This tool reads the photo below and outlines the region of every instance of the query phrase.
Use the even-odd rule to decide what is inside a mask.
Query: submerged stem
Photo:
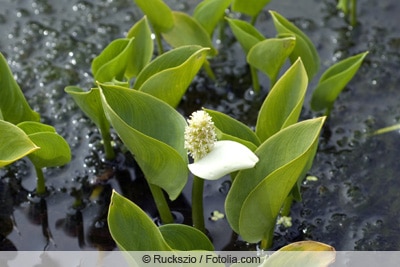
[[[148,184],[151,192],[157,208],[162,223],[165,224],[173,223],[174,221],[173,217],[162,189],[159,186],[149,183]]]
[[[39,196],[45,195],[46,191],[45,180],[42,168],[38,167],[35,166],[36,175],[37,177],[36,194]]]
[[[203,232],[205,232],[204,214],[203,205],[203,196],[204,184],[204,180],[198,177],[194,176],[193,180],[192,191],[192,214],[193,226],[197,229]]]

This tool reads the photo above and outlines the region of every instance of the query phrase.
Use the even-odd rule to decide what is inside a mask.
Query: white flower
[[[215,142],[217,141],[215,128],[211,117],[206,111],[201,110],[199,111],[193,112],[191,116],[188,120],[188,125],[185,130],[185,142],[184,146],[188,151],[190,156],[196,161],[200,159],[209,153],[214,146]]]
[[[240,170],[254,167],[259,159],[249,148],[237,142],[228,140],[216,141],[216,135],[214,123],[208,113],[202,110],[194,112],[188,121],[188,125],[185,131],[185,148],[187,148],[189,153],[194,158],[194,163],[188,165],[190,171],[195,175],[201,178],[209,180],[216,180],[229,173]]]

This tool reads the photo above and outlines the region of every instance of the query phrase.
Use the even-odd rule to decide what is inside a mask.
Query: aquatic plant
[[[42,169],[46,167],[62,166],[69,162],[71,158],[71,152],[68,144],[63,137],[57,134],[55,128],[39,122],[40,116],[30,108],[19,86],[15,80],[4,56],[0,52],[0,153],[0,167],[3,167],[27,156],[34,165],[37,177],[37,184],[36,191],[37,195],[44,195],[46,191],[44,174]]]

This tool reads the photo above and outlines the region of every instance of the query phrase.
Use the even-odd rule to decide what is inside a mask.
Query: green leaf
[[[252,47],[261,41],[265,40],[265,38],[254,26],[249,23],[248,22],[236,19],[232,19],[226,18],[235,37],[238,41],[247,55]]]
[[[256,147],[258,147],[261,143],[257,136],[251,129],[244,124],[225,114],[217,111],[208,109],[203,109],[211,116],[215,126],[220,132],[221,130],[220,136],[218,136],[220,140],[230,140],[239,142],[245,145],[250,149],[254,151]],[[248,142],[242,142],[246,140]]]
[[[294,35],[296,39],[296,44],[290,57],[292,63],[296,61],[300,56],[308,73],[309,80],[311,80],[319,70],[320,63],[320,59],[316,49],[309,38],[297,27],[281,15],[274,11],[270,11],[276,29],[279,35],[286,37],[289,35]]]
[[[206,235],[202,232],[193,227],[181,224],[167,224],[159,227],[160,232],[167,243],[172,249],[177,250],[186,251],[197,250],[201,250],[214,251],[214,247],[213,245]]]
[[[266,259],[262,266],[263,267],[267,267],[271,266],[276,267],[297,266],[318,267],[325,267],[330,265],[335,261],[336,253],[333,247],[326,244],[321,243],[314,241],[299,241],[301,242],[296,242],[283,247],[279,250]]]
[[[178,105],[190,84],[206,59],[209,49],[198,46],[183,46],[167,52],[158,57],[145,67],[145,68],[138,76],[134,85],[134,88],[152,95],[164,101],[174,107]]]
[[[251,65],[265,73],[270,79],[271,85],[275,84],[280,70],[290,54],[291,54],[294,48],[296,41],[294,37],[290,37],[286,38],[273,38],[262,41],[253,46],[250,50],[247,56],[247,62]]]
[[[120,249],[126,251],[168,251],[172,250],[165,241],[157,227],[148,215],[135,204],[126,198],[114,191],[113,191],[107,218],[110,232],[112,237]]]
[[[4,120],[0,120],[0,167],[3,167],[26,156],[31,153],[41,148],[37,146],[30,139],[25,132],[13,124]]]
[[[173,108],[164,102],[146,93],[117,86],[104,84],[99,84],[103,106],[107,118],[122,140],[134,156],[149,183],[159,186],[167,192],[172,201],[179,195],[186,183],[188,176],[188,171],[187,167],[188,161],[187,152],[184,148],[184,129],[187,124],[184,118]]]
[[[229,6],[233,0],[204,0],[199,3],[196,7],[194,11],[193,16],[204,28],[210,36],[211,36],[215,28],[219,21],[224,17],[225,11]]]
[[[17,126],[22,129],[35,144],[42,149],[33,152],[28,155],[29,158],[35,166],[37,168],[51,167],[60,166],[67,164],[71,159],[71,152],[70,148],[68,144],[63,137],[57,134],[54,127],[40,123],[31,121],[27,121],[19,124]]]
[[[232,9],[233,11],[243,13],[253,17],[257,16],[262,10],[271,0],[233,0]]]
[[[212,44],[212,40],[206,30],[193,18],[186,14],[181,12],[173,11],[174,25],[171,29],[162,33],[163,38],[174,48],[182,46],[191,45],[198,45],[204,47],[210,48],[210,55],[214,57],[217,53],[217,51]]]
[[[38,113],[37,113],[31,109],[23,94],[19,86],[15,80],[5,58],[1,52],[0,55],[0,111],[4,120],[10,122],[14,124],[18,124],[20,122],[29,120],[32,121],[39,121],[40,117]]]
[[[309,165],[310,157],[314,156],[314,152],[318,142],[319,134],[325,119],[324,117],[303,121],[290,126],[280,131],[265,141],[254,153],[259,157],[259,161],[254,168],[240,171],[234,181],[226,199],[225,205],[225,209],[228,221],[234,231],[241,235],[246,242],[257,242],[262,239],[271,240],[276,218],[283,203],[286,198],[304,170]]]
[[[147,22],[146,18],[143,18],[134,25],[130,30],[128,34],[128,38],[117,39],[113,41],[102,51],[100,55],[95,58],[92,63],[92,72],[96,81],[103,82],[109,82],[115,79],[121,81],[125,78],[129,80],[137,75],[151,59],[153,52],[153,42],[151,38],[151,32]]]
[[[132,57],[128,59],[129,61],[126,71],[126,77],[136,77],[140,72],[150,61],[153,55],[154,45],[153,40],[151,37],[151,31],[146,17],[144,17],[136,23],[129,31],[126,38],[135,38],[135,47],[131,50],[133,50]]]
[[[259,112],[256,127],[256,134],[262,142],[264,141],[277,132],[286,127],[297,122],[301,111],[308,83],[308,80],[305,68],[301,60],[299,59],[289,68],[273,87],[265,100]]]
[[[97,127],[101,129],[105,128],[107,129],[111,127],[108,121],[105,116],[103,108],[100,97],[100,93],[98,88],[93,88],[89,91],[85,91],[79,87],[73,86],[69,86],[65,88],[65,92],[66,92],[73,98],[75,102],[85,114],[87,116],[95,123]]]
[[[174,21],[171,9],[161,0],[133,0],[137,5],[143,12],[148,18],[151,24],[156,32],[164,32],[169,30],[174,26]]]
[[[357,72],[368,52],[365,52],[345,59],[335,64],[326,70],[321,77],[319,82],[316,88],[313,93],[311,102],[311,106],[313,110],[317,111],[325,109],[330,109],[336,99],[340,93]]]

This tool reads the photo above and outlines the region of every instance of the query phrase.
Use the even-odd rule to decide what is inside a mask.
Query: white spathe
[[[228,140],[224,140],[220,141],[217,141],[211,151],[207,155],[191,164],[188,165],[189,169],[195,176],[209,180],[216,180],[227,174],[240,170],[254,167],[259,160],[257,156],[247,147],[237,142]]]

